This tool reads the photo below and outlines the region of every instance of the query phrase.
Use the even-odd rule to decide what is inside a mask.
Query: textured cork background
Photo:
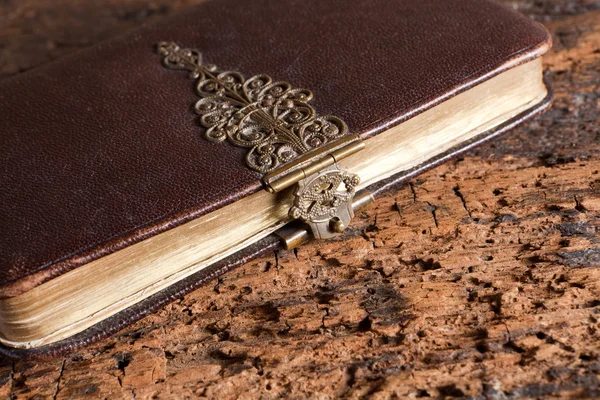
[[[222,399],[441,398],[503,399],[532,398],[599,398],[600,394],[600,0],[524,0],[503,2],[545,24],[553,34],[555,47],[545,59],[546,75],[557,93],[554,107],[542,117],[496,141],[425,174],[398,191],[379,198],[372,207],[358,216],[343,239],[309,244],[296,251],[273,254],[246,265],[139,322],[114,337],[60,359],[19,362],[0,360],[0,397],[15,398],[218,398]],[[198,1],[149,1],[0,0],[0,78],[16,74],[192,5]]]

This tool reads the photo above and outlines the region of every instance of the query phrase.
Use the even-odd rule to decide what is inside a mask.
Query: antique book
[[[541,25],[494,2],[482,0],[339,0],[302,2],[295,0],[209,0],[187,11],[38,68],[0,81],[0,222],[0,352],[13,357],[55,355],[110,335],[167,303],[256,256],[310,240],[328,240],[344,232],[356,210],[419,173],[495,137],[548,108],[552,97],[544,81],[541,57],[551,46],[551,37]]]

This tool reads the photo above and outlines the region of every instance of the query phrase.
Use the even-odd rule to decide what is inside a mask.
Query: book
[[[253,257],[310,239],[327,240],[344,232],[356,210],[383,192],[530,119],[550,106],[551,94],[544,82],[541,56],[552,46],[549,34],[540,24],[491,1],[455,0],[398,0],[303,2],[292,0],[210,0],[189,11],[0,82],[0,196],[2,229],[0,252],[0,351],[11,357],[53,356],[105,337]]]

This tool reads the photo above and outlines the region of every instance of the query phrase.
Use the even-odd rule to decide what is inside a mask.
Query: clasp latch
[[[295,185],[293,204],[289,212],[290,219],[300,220],[307,224],[313,236],[318,239],[327,239],[340,235],[345,229],[354,215],[353,203],[357,188],[360,182],[360,177],[337,164],[342,159],[363,149],[365,146],[358,135],[352,135],[309,152],[279,169],[268,173],[264,178],[264,183],[268,191],[275,193]]]
[[[298,182],[294,194],[294,202],[289,212],[290,218],[302,220],[310,226],[313,236],[318,239],[326,239],[334,237],[342,233],[348,225],[354,214],[352,203],[357,187],[360,182],[358,175],[353,174],[342,168],[337,163]]]

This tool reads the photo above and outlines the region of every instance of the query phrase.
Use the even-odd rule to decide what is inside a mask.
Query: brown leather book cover
[[[311,102],[322,130],[338,129],[332,138],[314,135],[308,151],[346,135],[358,135],[367,145],[382,132],[400,125],[513,68],[539,58],[550,46],[550,36],[542,26],[493,2],[468,0],[373,0],[369,1],[211,0],[192,10],[0,82],[0,222],[0,295],[3,301],[15,298],[104,257],[168,231],[265,190],[264,174],[301,156],[300,151],[283,151],[276,142],[274,152],[254,144],[237,145],[227,135],[227,127],[212,120],[209,112],[223,103],[206,101],[200,105],[199,89],[220,95],[213,87],[197,88],[200,78],[184,65],[187,57],[210,72],[236,71],[246,77],[266,76],[312,92],[296,91],[290,102]],[[10,356],[51,355],[80,346],[110,334],[250,258],[282,247],[281,239],[271,233],[261,239],[84,330],[54,342],[16,348],[3,341],[2,351]],[[551,99],[549,94],[516,115],[407,169],[370,183],[367,189],[376,194],[507,130],[547,108]],[[247,88],[261,88],[267,84],[259,79]],[[221,77],[236,84],[236,74]],[[196,48],[200,53],[184,52]]]

